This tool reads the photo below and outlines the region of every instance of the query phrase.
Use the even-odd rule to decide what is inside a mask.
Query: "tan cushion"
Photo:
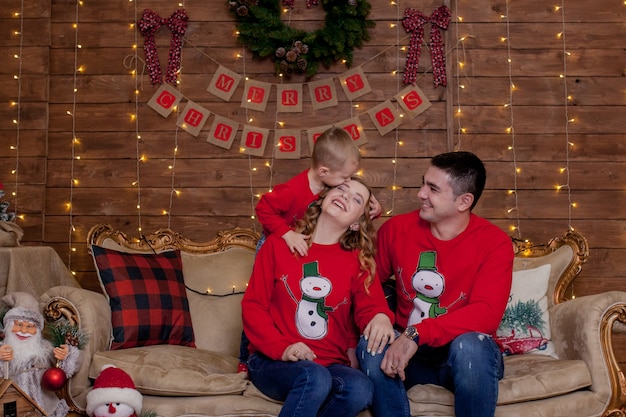
[[[585,362],[578,360],[560,360],[544,355],[517,355],[505,357],[505,374],[499,385],[498,405],[522,402],[558,396],[584,388],[591,385],[591,376]],[[408,395],[411,402],[437,404],[443,406],[454,406],[454,397],[451,392],[441,387],[432,385],[417,385],[408,390]]]
[[[173,345],[155,345],[112,351],[102,351],[94,354],[89,373],[90,378],[96,378],[104,365],[109,364],[115,365],[128,373],[134,381],[137,388],[142,394],[166,396],[196,396],[230,394],[240,394],[245,390],[247,383],[244,373],[237,373],[238,359],[230,356],[189,347]]]
[[[571,392],[590,386],[592,382],[589,369],[583,360],[558,360],[551,357],[539,355],[520,355],[505,358],[505,377],[500,381],[499,388],[498,404],[504,404],[552,397]]]

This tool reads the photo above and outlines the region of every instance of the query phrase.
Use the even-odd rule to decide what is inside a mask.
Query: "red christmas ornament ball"
[[[42,377],[41,384],[43,388],[49,391],[57,391],[63,387],[67,379],[65,372],[61,368],[53,367],[55,368],[50,368],[45,371]]]

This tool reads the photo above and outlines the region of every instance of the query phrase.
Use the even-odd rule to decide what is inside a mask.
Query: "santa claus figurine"
[[[131,377],[123,370],[112,365],[104,365],[99,375],[95,380],[93,390],[88,393],[86,399],[87,402],[86,411],[89,417],[135,417],[140,416],[143,404],[143,398],[141,393],[137,391],[134,383]]]
[[[64,382],[66,377],[71,377],[78,369],[80,365],[81,352],[77,347],[66,344],[55,347],[47,340],[42,337],[42,332],[44,325],[43,315],[39,311],[38,304],[34,297],[27,293],[16,292],[5,295],[2,299],[5,305],[10,308],[3,317],[4,340],[0,344],[0,373],[6,379],[11,379],[36,402],[43,408],[49,417],[65,417],[70,409],[64,399],[60,400],[53,391],[42,389],[42,378],[47,369],[53,365],[56,358],[56,366],[61,369],[56,374],[62,374],[61,386]]]

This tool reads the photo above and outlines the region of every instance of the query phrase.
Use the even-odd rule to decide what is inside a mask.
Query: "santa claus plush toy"
[[[91,417],[135,417],[140,415],[142,410],[143,402],[142,394],[137,390],[131,377],[123,370],[112,365],[104,365],[99,375],[95,380],[93,390],[89,392],[86,398],[87,403],[86,410],[87,414]]]
[[[41,336],[44,325],[44,316],[40,313],[37,300],[30,293],[18,292],[12,292],[1,298],[2,304],[10,309],[4,314],[3,321],[4,338],[0,344],[0,376],[6,379],[10,378],[52,417],[65,417],[70,409],[65,400],[60,400],[53,391],[59,389],[64,385],[66,378],[70,377],[79,369],[81,361],[81,354],[78,348],[69,344],[65,344],[55,347]],[[56,359],[58,367],[50,368]]]

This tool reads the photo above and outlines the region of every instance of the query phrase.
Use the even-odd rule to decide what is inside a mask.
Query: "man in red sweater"
[[[498,393],[498,381],[502,378],[504,366],[501,353],[493,338],[504,313],[510,290],[514,255],[510,238],[498,227],[472,213],[485,185],[486,171],[481,160],[471,152],[452,152],[434,156],[424,178],[417,197],[421,200],[421,209],[391,218],[378,231],[377,274],[383,282],[395,275],[397,302],[394,325],[402,332],[382,355],[368,351],[364,340],[359,343],[357,354],[361,367],[373,381],[375,388],[372,410],[375,417],[410,417],[406,389],[418,384],[436,384],[448,389],[455,394],[455,416],[489,417],[494,415]]]

